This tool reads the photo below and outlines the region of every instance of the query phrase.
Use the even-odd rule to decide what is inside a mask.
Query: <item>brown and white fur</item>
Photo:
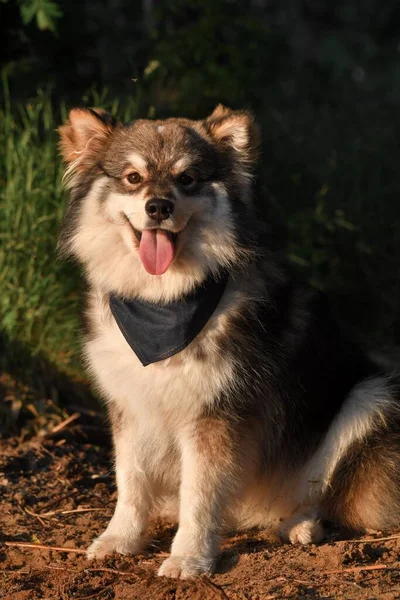
[[[118,495],[116,510],[106,530],[89,546],[88,557],[100,559],[110,553],[134,554],[144,548],[149,516],[172,510],[180,523],[169,556],[158,571],[160,575],[185,578],[213,569],[224,529],[255,526],[277,526],[285,539],[304,544],[322,540],[324,519],[359,530],[391,528],[400,525],[399,385],[395,378],[383,373],[344,338],[320,293],[293,285],[267,248],[267,236],[252,203],[251,181],[258,140],[258,130],[251,115],[219,107],[204,121],[170,119],[163,121],[138,120],[123,126],[101,110],[74,109],[60,131],[62,153],[67,164],[66,181],[71,193],[60,237],[60,249],[83,264],[89,284],[85,354],[87,364],[108,407],[113,429]],[[188,347],[171,358],[143,367],[125,340],[109,309],[109,293],[163,304],[180,299],[200,284],[211,271],[216,277],[223,268],[231,274],[220,304],[204,328]],[[174,241],[174,258],[164,274],[150,275],[141,260],[138,241],[145,230],[158,227]],[[148,201],[159,198],[168,200],[174,211],[167,218],[156,222],[145,212]]]

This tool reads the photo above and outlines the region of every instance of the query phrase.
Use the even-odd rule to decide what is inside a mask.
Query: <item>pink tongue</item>
[[[175,248],[169,233],[161,229],[142,230],[142,235],[140,243],[140,256],[144,267],[147,272],[153,275],[162,275],[167,270],[174,258],[175,254]]]

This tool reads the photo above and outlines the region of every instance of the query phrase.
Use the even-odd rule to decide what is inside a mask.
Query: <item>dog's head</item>
[[[61,250],[76,257],[84,264],[90,281],[106,292],[113,292],[127,297],[138,296],[154,300],[169,300],[187,292],[211,271],[217,274],[221,269],[244,266],[253,256],[255,223],[253,218],[250,191],[251,172],[258,142],[258,131],[250,113],[232,111],[220,106],[205,121],[170,119],[163,121],[138,120],[126,125],[116,122],[104,110],[72,109],[66,123],[60,129],[60,148],[67,164],[66,182],[71,192],[59,242]]]

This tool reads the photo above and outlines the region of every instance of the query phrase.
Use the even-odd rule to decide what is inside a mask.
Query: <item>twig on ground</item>
[[[96,512],[105,511],[109,509],[103,508],[93,508],[87,507],[89,508],[75,509],[60,511],[56,511],[57,513],[64,514],[82,513],[89,512]]]
[[[314,583],[310,584],[310,582],[305,580],[298,579],[282,578],[284,579],[290,583],[291,582],[293,582],[302,585],[314,585]],[[322,585],[326,585],[324,584],[319,584]],[[316,585],[318,585],[317,583]]]
[[[139,576],[138,575],[132,572],[127,572],[114,569],[110,568],[85,568],[84,571],[87,572],[102,572],[115,574],[125,576],[131,576],[136,578]]]
[[[296,579],[289,579],[288,577],[287,581],[290,583],[293,582],[310,587],[325,587],[330,585],[329,581],[322,582],[308,581]],[[344,579],[335,580],[337,584],[349,585],[357,587],[363,589],[358,584],[353,581],[347,581]]]
[[[400,568],[398,565],[394,566],[390,565],[384,565],[378,564],[380,565],[370,565],[353,567],[327,571],[325,571],[318,574],[323,575],[327,575],[343,573],[355,573],[363,571],[386,570],[399,570]]]
[[[39,516],[43,518],[49,518],[53,516],[58,514],[61,515],[73,514],[91,512],[96,512],[105,511],[108,509],[104,508],[80,508],[82,509],[61,510],[49,511],[45,513],[40,513],[40,515],[36,515],[34,516]]]
[[[55,460],[53,459],[55,458],[54,454],[42,445],[39,446],[38,450],[40,453],[44,453],[51,457],[51,459]]]
[[[42,568],[52,569],[50,570],[56,570],[65,571],[73,573],[82,573],[83,571],[79,569],[71,569],[66,567],[53,565],[46,565]]]
[[[17,570],[11,569],[0,569],[0,574],[29,574],[29,571],[27,570],[21,569]]]
[[[59,447],[65,444],[66,443],[66,439],[62,438],[64,439],[61,439],[54,444],[58,447]]]
[[[386,536],[388,537],[373,538],[369,538],[361,539],[351,540],[351,542],[358,543],[371,543],[384,541],[388,541],[398,539],[400,539],[400,534],[396,534],[398,535]]]
[[[288,577],[278,576],[280,577],[272,577],[264,580],[264,583],[267,583],[271,581],[276,582],[283,582],[288,581]]]
[[[39,521],[43,528],[47,527],[46,526],[46,524],[41,516],[31,511],[26,507],[21,507],[24,512],[29,515],[34,517]]]
[[[106,416],[105,414],[95,410],[91,409],[86,409],[74,404],[68,404],[67,408],[76,412],[79,412],[85,415],[99,418],[105,421],[106,420]]]
[[[77,494],[78,492],[79,491],[75,489],[75,490],[65,495],[58,497],[58,498],[47,503],[42,506],[42,509],[51,507],[57,504],[63,500]]]
[[[67,418],[52,429],[47,435],[49,435],[57,433],[63,429],[72,422],[80,418],[81,414],[77,412],[75,412]]]
[[[5,542],[6,547],[14,547],[27,548],[41,550],[54,551],[67,552],[79,554],[86,554],[86,551],[81,549],[63,547],[53,546],[48,546],[39,544],[19,542]]]

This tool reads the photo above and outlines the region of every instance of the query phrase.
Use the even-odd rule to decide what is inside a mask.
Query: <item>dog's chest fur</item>
[[[225,298],[206,326],[194,341],[184,350],[171,358],[143,367],[123,336],[111,313],[107,302],[100,294],[92,293],[89,302],[89,317],[93,333],[86,342],[85,351],[90,367],[100,387],[101,392],[111,402],[115,402],[119,409],[141,420],[149,427],[152,421],[161,420],[167,429],[176,427],[194,420],[213,404],[223,390],[228,389],[233,378],[233,368],[232,359],[228,356],[221,356],[218,340],[227,328],[227,303],[232,304],[232,299]]]

